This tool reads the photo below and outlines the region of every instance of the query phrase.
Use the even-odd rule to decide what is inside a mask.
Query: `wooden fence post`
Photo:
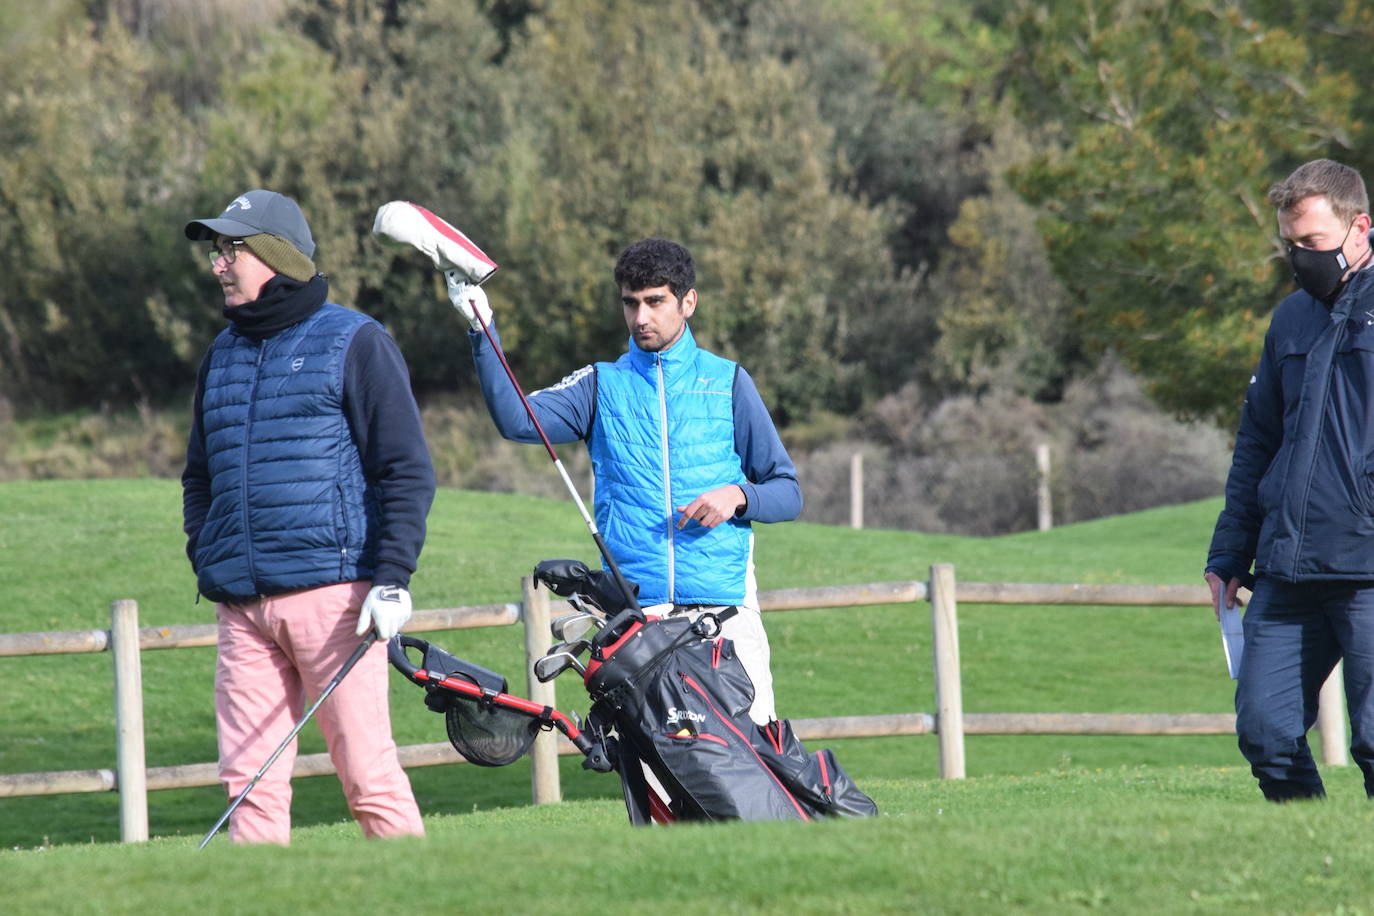
[[[138,609],[135,600],[115,600],[111,607],[111,651],[113,656],[117,763],[116,785],[119,795],[121,838],[122,842],[143,842],[149,840],[145,746],[138,616]]]
[[[1038,530],[1043,531],[1051,530],[1053,523],[1051,489],[1051,461],[1050,446],[1046,443],[1040,443],[1035,448],[1038,481],[1037,492],[1038,520]]]
[[[862,452],[856,451],[851,457],[850,480],[850,523],[852,529],[862,529],[864,525],[864,457]]]
[[[929,593],[932,611],[932,627],[936,696],[936,717],[939,745],[940,777],[944,779],[963,779],[966,775],[957,616],[955,573],[953,564],[931,565]]]
[[[1317,728],[1319,728],[1322,759],[1324,764],[1330,766],[1345,766],[1349,764],[1346,731],[1346,705],[1343,687],[1343,664],[1339,661],[1320,690]]]
[[[528,687],[527,697],[533,702],[552,707],[556,704],[556,692],[553,683],[543,683],[536,678],[533,671],[534,662],[545,653],[550,643],[550,611],[549,592],[539,586],[532,577],[523,577],[521,581],[522,605],[526,661],[525,667]],[[558,759],[557,732],[543,729],[535,739],[531,752],[532,799],[535,804],[553,803],[562,800]]]

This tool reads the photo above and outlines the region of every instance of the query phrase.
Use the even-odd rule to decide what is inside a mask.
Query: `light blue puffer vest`
[[[597,363],[597,413],[589,446],[596,477],[595,510],[597,524],[624,575],[640,585],[640,601],[644,606],[661,603],[738,605],[744,601],[746,573],[753,545],[750,523],[731,518],[712,530],[694,522],[681,531],[674,527],[678,512],[700,494],[725,484],[746,482],[734,444],[733,389],[737,364],[698,348],[688,327],[681,338],[664,353],[647,353],[630,341],[629,351],[613,363]]]
[[[366,483],[342,406],[344,361],[355,332],[373,319],[337,305],[327,304],[303,321],[257,344],[227,328],[212,345],[203,398],[202,414],[212,501],[196,543],[195,562],[201,594],[220,601],[371,578],[379,499]]]

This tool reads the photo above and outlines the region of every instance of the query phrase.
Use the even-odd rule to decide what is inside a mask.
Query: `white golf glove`
[[[449,270],[445,272],[450,301],[468,322],[474,332],[481,333],[484,325],[491,325],[492,312],[486,294],[480,286],[466,282],[464,276],[457,270]]]
[[[363,636],[370,627],[375,627],[380,640],[386,641],[398,633],[412,613],[412,599],[407,589],[393,585],[372,586],[362,605],[355,635]]]
[[[464,279],[471,282],[481,282],[497,269],[497,265],[463,234],[452,225],[423,207],[404,201],[392,201],[378,208],[372,232],[383,240],[416,248],[431,260],[437,270],[458,270]]]

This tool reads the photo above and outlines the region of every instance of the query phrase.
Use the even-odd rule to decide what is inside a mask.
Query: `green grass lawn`
[[[1321,806],[1264,806],[1230,737],[970,737],[966,783],[939,782],[934,736],[836,740],[840,760],[885,811],[878,821],[800,828],[764,824],[627,832],[616,778],[582,771],[573,757],[561,761],[566,804],[531,809],[528,763],[495,770],[463,766],[417,768],[410,773],[432,834],[428,842],[360,845],[334,777],[297,780],[293,812],[299,836],[290,853],[233,849],[221,839],[197,856],[192,847],[226,804],[218,787],[151,793],[151,845],[120,847],[114,793],[0,799],[0,867],[25,888],[20,907],[109,913],[193,903],[169,890],[171,877],[209,880],[212,913],[426,902],[520,913],[552,906],[580,913],[600,907],[597,865],[614,862],[615,900],[687,911],[930,912],[1044,911],[1096,907],[1145,912],[1167,887],[1179,910],[1236,906],[1294,912],[1359,911],[1370,887],[1351,865],[1372,815],[1353,769],[1331,770],[1333,800]],[[968,712],[1227,712],[1232,704],[1214,621],[1207,609],[963,606],[959,607],[965,707]],[[172,480],[0,483],[0,632],[107,628],[111,600],[137,599],[144,626],[209,622],[212,608],[197,600],[179,529],[179,490]],[[759,527],[757,557],[762,589],[926,578],[931,563],[952,562],[963,581],[1195,583],[1218,505],[1208,501],[1018,536],[979,539],[795,524]],[[927,603],[768,614],[780,711],[789,718],[934,710]],[[412,586],[418,608],[518,600],[518,581],[538,560],[562,556],[596,559],[578,513],[566,502],[444,489],[431,513],[429,542]],[[110,657],[97,654],[0,659],[0,773],[114,766]],[[212,648],[143,653],[149,766],[213,761]],[[517,693],[524,686],[519,626],[426,634],[449,651],[506,673]],[[442,720],[424,708],[421,692],[396,675],[391,686],[395,734],[403,744],[443,741]],[[118,902],[52,895],[78,882],[119,884]],[[237,889],[260,871],[278,896],[235,902]],[[559,682],[559,707],[586,711],[586,694],[570,677]],[[302,752],[323,751],[317,730],[302,732]]]
[[[1255,913],[1368,913],[1374,896],[1374,872],[1368,868],[1374,817],[1349,772],[1335,775],[1330,802],[1272,806],[1257,801],[1243,768],[1125,767],[1101,771],[976,777],[960,782],[869,776],[867,786],[884,811],[877,819],[816,823],[740,823],[631,829],[616,800],[578,800],[556,805],[427,816],[428,838],[362,843],[350,821],[299,828],[290,848],[235,847],[221,841],[197,852],[194,837],[163,838],[137,845],[65,846],[3,855],[7,912],[43,914],[250,913],[372,913],[414,908],[429,912],[602,914],[606,912],[867,914]]]

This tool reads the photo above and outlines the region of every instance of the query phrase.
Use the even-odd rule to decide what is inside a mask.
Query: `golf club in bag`
[[[329,697],[377,639],[377,634],[375,629],[368,631],[352,654],[295,726],[215,823],[198,845],[198,849],[203,849],[215,835],[304,726],[313,716],[323,702]]]

